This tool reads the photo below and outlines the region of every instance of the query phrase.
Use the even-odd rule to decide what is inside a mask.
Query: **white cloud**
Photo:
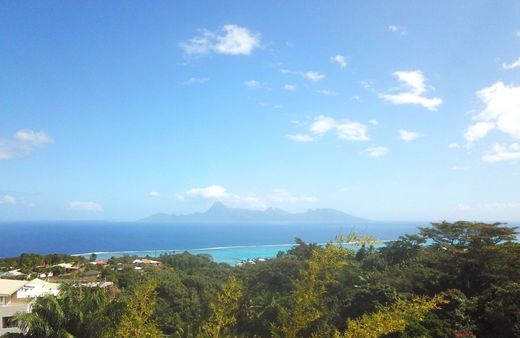
[[[363,88],[367,90],[373,90],[373,86],[372,82],[374,81],[361,81],[360,83]]]
[[[347,67],[347,63],[346,59],[343,55],[339,55],[339,54],[330,58],[330,61],[333,63],[337,63],[341,68],[345,68]]]
[[[209,81],[209,78],[205,77],[190,77],[185,83],[188,85],[203,84]]]
[[[400,130],[399,131],[399,138],[402,140],[406,142],[414,141],[415,140],[421,136],[421,134],[417,132],[409,131],[402,129]]]
[[[502,66],[502,68],[507,69],[511,69],[520,68],[520,57],[513,62],[508,64],[507,63],[503,63]]]
[[[468,127],[464,135],[465,139],[470,143],[480,139],[486,136],[489,132],[495,128],[495,124],[491,122],[478,122]]]
[[[0,197],[0,204],[7,204],[12,205],[17,204],[17,200],[14,196],[7,194],[6,194]]]
[[[103,211],[103,210],[102,206],[98,203],[90,201],[71,201],[73,202],[69,202],[69,208],[73,210],[80,211],[98,212]]]
[[[296,196],[289,192],[283,189],[274,189],[269,193],[267,194],[266,198],[269,202],[280,203],[288,203],[309,202],[315,202],[319,200],[313,196]]]
[[[39,145],[53,142],[52,138],[48,136],[45,132],[39,131],[41,132],[35,132],[29,129],[24,129],[16,132],[15,137],[15,138],[21,142],[22,142],[34,145]]]
[[[47,144],[54,143],[53,139],[47,134],[43,131],[35,132],[29,129],[22,129],[15,133],[12,139],[4,139],[0,138],[0,160],[5,159],[9,159],[23,156],[28,155],[31,151],[40,146]]]
[[[368,156],[373,157],[381,157],[385,156],[389,153],[389,149],[385,147],[377,146],[379,147],[373,147],[365,149],[365,151],[364,151]]]
[[[466,140],[470,143],[483,138],[492,130],[496,129],[515,138],[520,139],[520,86],[508,86],[500,81],[477,92],[477,97],[485,104],[485,108],[479,113],[472,118],[476,122],[467,128],[465,135]]]
[[[520,37],[520,30],[517,30],[516,32],[516,36],[519,37]]]
[[[337,120],[328,116],[320,115],[311,123],[308,129],[310,134],[299,134],[288,136],[294,141],[303,142],[304,140],[308,142],[313,140],[318,136],[322,136],[330,132],[334,132],[339,139],[353,141],[365,141],[369,140],[367,133],[367,128],[364,124],[347,120]]]
[[[263,209],[272,204],[289,203],[310,203],[315,202],[319,199],[313,196],[296,196],[285,190],[281,189],[275,189],[263,196],[258,196],[254,194],[242,195],[229,193],[224,187],[217,185],[213,185],[205,188],[196,188],[188,190],[185,194],[179,194],[180,198],[176,199],[180,201],[185,201],[191,198],[200,198],[210,200],[218,200],[229,206],[236,207],[241,207]]]
[[[513,143],[508,146],[498,144],[494,144],[490,152],[482,157],[483,160],[487,162],[515,161],[520,160],[520,143]]]
[[[338,95],[338,93],[334,91],[326,90],[318,90],[317,92],[323,95],[330,96],[334,96]]]
[[[259,88],[261,86],[259,82],[255,80],[249,80],[244,82],[244,86],[248,87],[249,88]]]
[[[150,193],[149,191],[149,196],[155,198],[160,196],[160,193],[156,191],[151,191]]]
[[[366,126],[358,122],[343,121],[337,124],[336,128],[337,130],[337,134],[338,138],[345,140],[360,141],[368,141],[369,139],[366,133],[367,129]]]
[[[280,69],[280,71],[282,74],[301,75],[303,76],[303,73],[301,72],[294,71],[287,69],[284,68]]]
[[[199,35],[186,41],[181,43],[180,46],[187,55],[202,55],[212,53],[232,55],[250,55],[253,50],[260,46],[261,36],[257,33],[253,33],[246,28],[236,25],[229,24],[224,26],[219,30],[215,32],[205,30],[201,30]]]
[[[189,190],[184,194],[188,197],[192,197],[190,198],[197,197],[207,199],[220,199],[229,196],[229,195],[224,187],[217,185],[213,185],[203,188],[194,188]]]
[[[311,125],[309,130],[313,133],[318,134],[323,134],[327,132],[336,128],[337,122],[335,119],[323,115],[319,115]]]
[[[509,64],[503,63],[502,65],[503,69],[509,70],[510,69],[520,68],[520,56],[517,60]]]
[[[315,82],[324,79],[326,76],[323,74],[318,72],[312,71],[308,71],[304,73],[303,76],[308,79]]]
[[[285,84],[283,88],[283,89],[287,91],[291,91],[291,92],[296,90],[296,86],[289,84]]]
[[[378,120],[372,119],[368,121],[368,123],[374,126],[378,126],[379,124],[379,122],[377,121]]]
[[[456,149],[460,148],[460,145],[457,143],[450,143],[448,146],[448,148],[452,149]]]
[[[379,94],[379,97],[394,104],[417,104],[422,106],[427,109],[434,111],[442,104],[443,100],[440,98],[428,98],[422,95],[427,93],[427,89],[425,83],[426,79],[420,70],[414,71],[399,71],[392,73],[403,85],[408,90],[397,94]]]
[[[319,81],[327,77],[323,74],[319,72],[315,71],[308,71],[304,72],[281,68],[280,71],[283,74],[297,75],[312,81],[315,82]]]
[[[402,36],[403,36],[407,35],[407,31],[406,27],[399,26],[395,25],[389,25],[388,28],[389,31],[393,33],[396,33]]]
[[[311,135],[305,134],[293,134],[287,136],[292,140],[296,142],[310,142],[314,141],[314,139]]]

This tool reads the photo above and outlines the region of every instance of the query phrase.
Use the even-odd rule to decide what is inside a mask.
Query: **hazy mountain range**
[[[215,202],[208,210],[202,213],[199,212],[190,214],[180,215],[161,213],[156,214],[140,220],[144,222],[192,223],[240,223],[271,224],[281,223],[302,224],[310,223],[315,224],[339,224],[369,222],[369,220],[353,216],[337,210],[331,209],[315,209],[300,213],[290,213],[281,209],[275,208],[269,208],[265,210],[252,210],[228,207],[220,202]]]

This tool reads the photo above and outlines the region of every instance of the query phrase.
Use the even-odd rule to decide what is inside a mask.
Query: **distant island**
[[[327,208],[317,209],[310,209],[305,212],[299,213],[290,213],[281,209],[275,208],[270,208],[263,210],[253,210],[227,207],[222,202],[216,202],[205,212],[201,213],[199,212],[190,214],[182,215],[159,213],[140,220],[144,222],[192,223],[244,223],[267,224],[337,224],[370,222],[370,220],[353,216],[337,210]]]

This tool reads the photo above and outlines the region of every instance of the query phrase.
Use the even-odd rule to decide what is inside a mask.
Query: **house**
[[[17,326],[11,320],[16,313],[21,312],[29,312],[31,308],[31,303],[35,298],[50,294],[56,296],[59,292],[59,284],[46,282],[39,279],[35,279],[30,281],[24,281],[0,279],[0,336],[1,336],[7,333],[15,333],[20,332]]]
[[[99,260],[92,262],[89,263],[93,265],[105,266],[109,264],[108,260],[104,259],[100,260]]]
[[[26,281],[0,279],[0,336],[1,336],[7,333],[15,333],[20,331],[15,324],[11,322],[11,318],[18,312],[29,312],[30,305],[25,299],[18,299],[17,292],[25,285]]]
[[[160,266],[160,262],[158,261],[145,258],[143,259],[135,259],[132,263],[138,267],[142,265]]]
[[[32,299],[46,295],[51,295],[56,296],[59,294],[59,290],[60,284],[47,282],[37,278],[25,283],[23,287],[17,292],[17,297],[20,299]]]
[[[6,272],[0,275],[3,277],[14,279],[21,279],[25,277],[26,275],[26,274],[21,272],[17,269],[15,270],[11,270]]]
[[[77,270],[80,268],[77,266],[75,266],[71,263],[60,263],[53,266],[58,267],[59,267],[63,268],[68,271],[72,271]]]

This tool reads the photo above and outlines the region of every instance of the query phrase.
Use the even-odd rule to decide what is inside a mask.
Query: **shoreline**
[[[281,251],[286,251],[298,244],[291,244],[285,243],[283,244],[245,245],[231,246],[225,246],[198,248],[192,249],[163,249],[141,250],[108,251],[74,254],[71,256],[80,256],[88,259],[92,254],[96,254],[96,259],[109,259],[112,257],[122,257],[126,255],[131,256],[142,257],[146,256],[156,258],[163,254],[178,254],[186,252],[194,255],[201,254],[205,254],[210,255],[215,262],[220,263],[227,263],[231,265],[235,265],[242,262],[259,259],[267,259],[274,258]],[[382,246],[386,243],[393,240],[383,240],[373,244],[376,247]],[[344,244],[355,251],[359,246],[355,244]],[[327,243],[316,243],[321,246]]]

